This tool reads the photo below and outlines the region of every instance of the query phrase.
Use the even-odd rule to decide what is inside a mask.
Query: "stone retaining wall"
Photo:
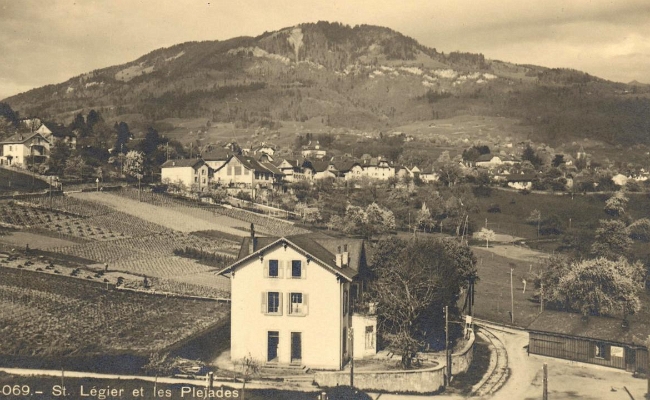
[[[444,382],[445,366],[441,364],[436,367],[416,370],[370,371],[357,371],[354,375],[354,385],[357,389],[387,392],[435,393],[444,388]],[[472,331],[470,337],[464,348],[452,355],[452,375],[467,371],[473,359],[473,352],[475,337]],[[346,386],[350,384],[350,376],[349,371],[340,371],[338,372],[316,372],[314,380],[320,387]]]

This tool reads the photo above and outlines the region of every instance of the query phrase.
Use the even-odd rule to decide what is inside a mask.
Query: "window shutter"
[[[282,315],[283,313],[283,297],[281,292],[278,292],[278,299],[279,303],[278,310],[279,315]]]
[[[278,278],[283,278],[284,276],[284,272],[286,264],[286,261],[280,260],[278,262]]]
[[[291,305],[292,307],[291,300],[291,292],[288,292],[287,295],[287,315],[291,315]]]
[[[302,298],[303,296],[303,313],[304,315],[308,315],[309,311],[309,300],[308,302],[309,297],[308,294],[304,293],[303,292]]]
[[[301,260],[301,278],[304,279],[306,278],[307,266],[307,262],[302,262]]]
[[[261,311],[264,314],[266,314],[268,310],[267,305],[268,293],[266,292],[262,292]]]
[[[267,278],[269,277],[269,265],[270,261],[268,259],[264,262],[263,267],[263,269],[264,277]]]

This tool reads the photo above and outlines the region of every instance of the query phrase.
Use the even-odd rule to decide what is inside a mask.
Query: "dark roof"
[[[602,317],[595,317],[591,316],[584,320],[580,314],[557,311],[543,311],[528,327],[529,331],[544,333],[562,336],[567,336],[614,342],[624,344],[644,344],[650,332],[650,321],[646,321],[632,316],[628,316],[629,326],[623,329],[621,319]]]
[[[40,133],[33,133],[29,132],[31,133],[17,133],[0,142],[0,144],[21,144],[26,142],[36,136],[39,136],[49,143],[49,141],[43,137]]]
[[[355,161],[351,159],[347,159],[349,160],[342,160],[336,161],[334,162],[334,166],[339,172],[344,173],[350,171],[355,164]]]
[[[511,182],[527,182],[535,180],[537,176],[533,174],[512,174],[506,176],[506,181]]]
[[[270,171],[254,158],[252,157],[240,155],[235,155],[234,157],[238,159],[246,168],[253,170],[257,172],[269,173]]]
[[[298,160],[292,159],[283,159],[279,158],[281,159],[276,159],[273,163],[274,165],[278,167],[285,161],[290,164],[293,168],[298,168],[300,167],[300,163]]]
[[[221,274],[226,273],[240,265],[242,261],[262,252],[267,248],[283,242],[308,255],[328,269],[332,272],[343,276],[351,281],[358,273],[363,259],[364,248],[362,239],[338,239],[323,235],[310,234],[294,235],[280,238],[276,237],[265,237],[257,238],[256,250],[252,255],[249,251],[250,237],[243,238],[237,261],[231,265],[218,272]],[[342,249],[344,245],[348,245],[349,261],[349,266],[342,268],[336,267],[336,254],[339,245]]]
[[[316,172],[322,172],[328,170],[329,164],[329,163],[330,162],[326,161],[315,160],[310,162],[313,168]]]
[[[283,175],[285,174],[274,165],[270,162],[260,162],[261,165],[269,171],[273,173],[275,175]]]
[[[219,147],[216,147],[202,154],[202,158],[206,161],[224,161],[228,159],[232,153],[231,150]]]
[[[162,164],[161,168],[188,167],[197,168],[197,164],[202,164],[205,162],[201,159],[175,159],[173,160],[169,160]]]

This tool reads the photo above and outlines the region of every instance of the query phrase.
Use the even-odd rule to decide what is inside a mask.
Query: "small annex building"
[[[606,366],[626,370],[632,372],[647,372],[648,360],[648,351],[646,345],[650,331],[650,321],[640,321],[630,316],[626,324],[620,319],[590,316],[584,319],[581,314],[549,310],[541,313],[528,327],[529,337],[529,353]]]
[[[361,306],[366,260],[364,243],[361,239],[334,238],[319,234],[306,234],[283,237],[256,237],[252,226],[251,236],[243,239],[237,261],[218,273],[231,278],[231,360],[235,362],[249,356],[265,365],[290,366],[303,366],[314,369],[341,370],[353,354],[356,360],[376,354],[376,317],[372,306]]]

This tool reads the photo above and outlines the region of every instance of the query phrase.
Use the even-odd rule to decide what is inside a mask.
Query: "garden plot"
[[[112,207],[116,210],[125,212],[141,219],[164,226],[169,229],[185,232],[189,232],[203,230],[219,230],[236,236],[243,237],[249,234],[241,230],[232,228],[230,224],[240,225],[241,221],[233,220],[233,221],[221,219],[212,221],[206,220],[171,209],[167,207],[153,205],[113,194],[100,192],[89,192],[87,193],[75,193],[70,196],[89,200]]]
[[[226,313],[226,306],[214,302],[159,296],[112,290],[107,290],[103,285],[81,280],[0,267],[0,323],[3,339],[0,343],[0,353],[7,355],[36,356],[88,353],[108,354],[116,351],[143,354],[159,351],[218,322]]]

